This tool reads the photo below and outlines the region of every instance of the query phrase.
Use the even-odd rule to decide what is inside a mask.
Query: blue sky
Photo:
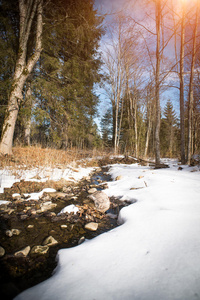
[[[95,0],[95,7],[99,12],[101,14],[108,14],[105,19],[107,21],[111,21],[112,19],[112,13],[116,13],[122,11],[125,13],[127,10],[130,15],[130,12],[133,16],[134,14],[142,19],[143,19],[144,15],[143,13],[145,6],[145,1],[141,0]],[[179,115],[179,94],[178,89],[175,89],[171,88],[162,94],[160,99],[161,105],[161,109],[163,109],[168,99],[170,99],[172,102],[177,115]],[[99,126],[100,120],[101,118],[105,113],[108,107],[111,105],[109,100],[105,94],[105,91],[101,89],[97,89],[97,95],[98,93],[100,99],[99,112],[99,117],[95,120],[98,126]],[[152,22],[153,26],[154,26],[155,22]],[[105,37],[103,37],[104,42],[105,41]]]

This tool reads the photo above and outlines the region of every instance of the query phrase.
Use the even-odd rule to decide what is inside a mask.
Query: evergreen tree
[[[91,129],[94,123],[91,119],[95,116],[98,103],[98,99],[93,90],[95,84],[102,80],[98,72],[101,62],[99,52],[98,54],[99,41],[103,32],[101,25],[102,18],[98,17],[92,0],[79,0],[75,1],[71,0],[51,0],[43,2],[43,50],[39,60],[31,74],[24,85],[22,98],[18,104],[18,108],[19,112],[15,130],[15,139],[21,141],[24,139],[23,131],[27,131],[27,124],[29,124],[29,136],[30,134],[30,119],[32,115],[32,132],[31,137],[32,141],[42,143],[46,145],[60,147],[65,147],[69,144],[90,144],[91,138],[90,132],[95,131],[96,138],[98,135],[97,130]],[[0,89],[1,93],[0,98],[0,112],[1,118],[0,123],[2,132],[2,124],[10,93],[11,83],[11,79],[14,74],[16,62],[19,37],[19,2],[14,0],[8,1],[2,0],[0,3],[1,8],[0,17],[1,22],[0,46],[1,44],[0,56],[2,63],[0,69],[1,78]],[[35,30],[33,26],[27,45],[27,57],[31,56],[34,43]],[[31,84],[32,91],[28,98],[27,96],[28,84]],[[25,142],[30,143],[30,140]]]
[[[112,126],[113,126],[112,119],[112,113],[111,109],[108,109],[102,118],[100,123],[102,136],[103,144],[106,147],[111,147],[112,145],[112,135],[113,131]]]
[[[176,142],[177,142],[175,134],[177,130],[176,126],[177,124],[177,118],[175,110],[173,109],[173,105],[170,100],[168,100],[164,109],[164,116],[161,121],[161,145],[162,153],[164,156],[168,155],[166,156],[172,157],[175,149]]]
[[[75,2],[71,0],[65,1],[61,0],[59,1],[51,0],[51,10],[49,7],[45,10],[44,19],[45,20],[43,41],[44,49],[39,62],[35,70],[35,75],[34,91],[37,98],[39,100],[34,111],[34,115],[41,114],[41,120],[43,116],[49,120],[49,129],[47,133],[47,137],[49,141],[53,146],[66,148],[68,144],[81,145],[83,140],[88,138],[86,134],[90,132],[91,123],[90,118],[95,116],[98,103],[98,99],[93,91],[94,84],[100,81],[100,76],[98,72],[101,63],[99,54],[97,52],[100,38],[102,34],[101,23],[101,19],[96,16],[96,12],[93,7],[93,2],[89,0],[85,1],[79,0]]]

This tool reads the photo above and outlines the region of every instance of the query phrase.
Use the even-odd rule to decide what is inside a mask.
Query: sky
[[[109,14],[105,18],[106,23],[111,22],[112,24],[112,17],[119,12],[122,12],[126,14],[134,16],[144,24],[147,20],[151,20],[152,24],[150,24],[151,29],[155,31],[155,22],[153,19],[153,15],[149,18],[144,18],[145,7],[146,9],[145,1],[133,0],[95,0],[95,7],[99,12],[101,14]],[[172,102],[177,115],[179,117],[179,93],[177,89],[172,88],[161,94],[160,100],[162,112],[164,110],[164,106],[169,98]],[[95,121],[100,129],[100,121],[101,117],[105,114],[107,110],[111,105],[110,100],[104,89],[97,88],[96,92],[99,96],[100,102],[98,111],[99,115]],[[102,39],[101,43],[100,50],[103,50],[105,46],[109,44],[109,36],[106,34]],[[170,48],[167,52],[169,53]],[[149,27],[149,22],[148,25]]]
[[[120,211],[118,222],[120,226],[91,240],[87,240],[81,245],[71,248],[59,250],[57,257],[58,265],[49,279],[19,294],[14,300],[81,300],[134,300],[153,300],[157,299],[168,300],[200,300],[200,287],[199,283],[200,273],[200,198],[200,167],[180,166],[176,160],[166,159],[162,161],[168,164],[169,168],[155,170],[148,166],[141,166],[137,164],[126,165],[120,164],[112,165],[109,173],[114,181],[108,182],[108,189],[104,190],[107,195],[117,197],[122,201],[127,201],[131,204]]]

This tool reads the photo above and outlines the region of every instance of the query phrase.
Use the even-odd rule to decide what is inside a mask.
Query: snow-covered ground
[[[91,240],[87,240],[82,244],[73,248],[60,250],[57,255],[58,265],[52,277],[36,286],[23,292],[14,299],[19,300],[53,300],[57,299],[62,300],[119,300],[195,300],[200,299],[200,172],[197,167],[193,168],[186,166],[179,170],[176,161],[168,161],[170,168],[166,169],[155,170],[148,167],[142,167],[136,164],[130,165],[113,165],[110,170],[113,180],[105,192],[110,196],[114,195],[123,200],[127,200],[134,203],[122,209],[119,218],[120,226]],[[117,176],[119,180],[115,180]]]
[[[14,171],[8,168],[3,170],[0,170],[0,194],[4,192],[4,188],[9,188],[16,182],[22,180],[28,181],[45,182],[48,180],[57,180],[64,179],[70,181],[77,181],[83,178],[83,177],[87,177],[89,174],[93,169],[94,168],[86,168],[78,167],[80,168],[75,168],[68,166],[70,167],[68,167],[64,169],[54,168],[56,169],[48,168],[35,168],[31,170],[18,170]],[[38,199],[41,194],[37,195],[32,195],[32,199]],[[15,175],[12,174],[15,173]]]

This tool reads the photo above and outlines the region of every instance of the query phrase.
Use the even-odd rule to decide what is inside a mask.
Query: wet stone
[[[38,246],[34,246],[31,250],[31,254],[39,254],[43,255],[47,253],[49,249],[50,248],[46,245],[42,246],[43,245],[36,245]]]
[[[85,240],[85,237],[84,236],[80,238],[78,242],[78,245],[82,244]]]
[[[0,257],[3,257],[5,254],[5,249],[4,248],[0,246]]]
[[[52,246],[58,244],[58,241],[56,240],[51,236],[50,236],[46,238],[45,239],[42,244],[43,246],[47,245],[48,246]]]
[[[67,229],[68,226],[64,224],[59,226],[62,228],[60,229],[64,229],[62,230]]]
[[[29,253],[31,248],[29,247],[31,246],[28,246],[14,253],[14,256],[26,256],[24,257],[28,256]]]
[[[6,230],[5,234],[7,235],[5,236],[12,237],[13,235],[13,234],[11,230]]]

